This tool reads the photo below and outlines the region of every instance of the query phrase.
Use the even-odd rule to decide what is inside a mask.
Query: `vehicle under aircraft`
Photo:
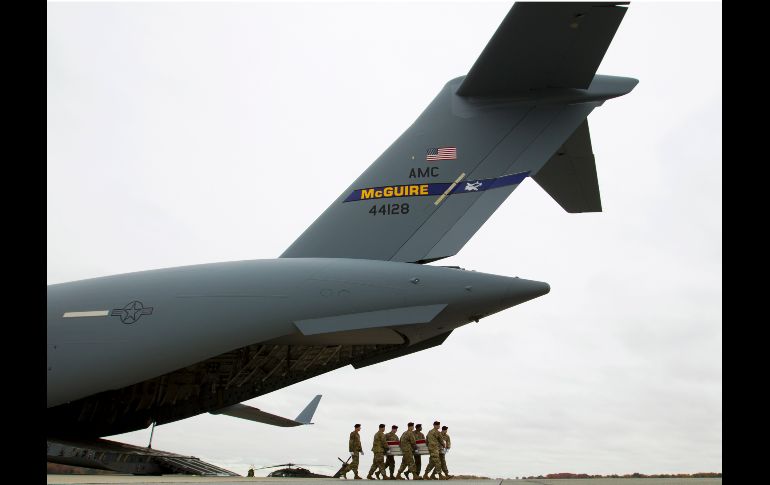
[[[99,439],[210,412],[280,426],[309,425],[321,396],[316,396],[294,420],[249,407],[242,402],[351,364],[357,369],[441,345],[456,328],[549,293],[548,283],[430,264],[458,253],[493,213],[524,180],[531,178],[569,213],[598,212],[602,208],[587,116],[605,101],[631,92],[638,80],[595,73],[625,14],[628,2],[579,2],[575,3],[515,3],[467,75],[448,81],[418,118],[278,258],[206,264],[138,272],[49,285],[47,292],[47,417],[48,461],[141,474],[175,471],[222,474],[228,471],[196,464],[180,465],[181,456]]]

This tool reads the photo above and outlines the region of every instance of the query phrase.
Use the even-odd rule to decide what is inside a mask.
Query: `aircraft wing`
[[[316,395],[294,420],[272,414],[250,406],[242,404],[237,404],[211,412],[211,414],[222,414],[249,420],[282,427],[293,427],[303,425],[312,424],[312,417],[320,401],[322,395]]]
[[[425,263],[455,255],[522,181],[532,176],[566,209],[572,212],[601,210],[592,154],[580,152],[581,159],[551,161],[555,153],[573,137],[573,141],[587,141],[588,131],[580,129],[591,111],[608,99],[629,93],[638,82],[634,79],[594,74],[626,10],[617,3],[516,3],[466,77],[450,80],[414,123],[326,209],[326,210],[280,257],[337,257]],[[580,184],[580,200],[576,200],[574,184]],[[548,173],[538,178],[538,173],[548,164]],[[575,179],[576,170],[589,178]]]

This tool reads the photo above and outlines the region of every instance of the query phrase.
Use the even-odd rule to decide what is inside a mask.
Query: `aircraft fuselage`
[[[153,422],[168,422],[228,406],[351,363],[399,348],[415,346],[470,322],[549,292],[546,283],[444,267],[358,259],[290,258],[209,264],[138,272],[48,286],[48,405],[54,433],[99,436],[140,429]]]

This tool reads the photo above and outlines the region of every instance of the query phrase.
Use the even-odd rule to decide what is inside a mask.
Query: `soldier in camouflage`
[[[441,448],[444,448],[444,442],[439,430],[440,422],[436,420],[433,424],[433,429],[430,430],[427,436],[427,444],[430,456],[430,460],[422,479],[435,479],[437,473],[439,479],[447,479],[442,470],[439,456]],[[428,474],[432,470],[434,471],[429,478]]]
[[[359,453],[363,456],[363,452],[359,434],[361,426],[360,424],[355,424],[354,429],[350,434],[349,443],[349,452],[351,453],[352,459],[351,463],[345,466],[345,467],[342,471],[342,476],[347,480],[346,473],[353,470],[355,479],[363,479],[358,475]]]
[[[389,478],[394,480],[395,462],[395,457],[392,455],[386,455],[386,466],[389,470],[390,474]],[[393,425],[390,433],[386,433],[385,437],[387,441],[399,441],[399,437],[397,433],[398,425]]]
[[[454,476],[449,474],[448,469],[446,463],[446,454],[449,450],[451,446],[451,441],[449,436],[447,432],[448,428],[447,426],[442,426],[441,435],[444,441],[445,445],[443,452],[439,454],[440,459],[441,467],[448,480]]]
[[[395,479],[403,479],[400,474],[408,467],[407,473],[411,473],[416,480],[422,480],[415,466],[414,453],[416,449],[416,441],[414,433],[414,422],[409,422],[407,431],[404,432],[400,438],[400,446],[402,453],[402,461]]]
[[[385,478],[385,464],[384,455],[387,448],[387,444],[384,431],[385,427],[385,424],[380,424],[378,431],[374,434],[372,449],[374,456],[373,461],[366,479],[374,479],[372,474],[377,468],[378,474],[382,474]]]
[[[415,453],[414,456],[416,473],[414,474],[413,479],[417,479],[420,475],[421,467],[421,455]],[[425,436],[422,432],[422,425],[418,423],[415,427],[414,435],[416,440],[424,440]],[[408,472],[407,473],[407,479],[408,477]]]

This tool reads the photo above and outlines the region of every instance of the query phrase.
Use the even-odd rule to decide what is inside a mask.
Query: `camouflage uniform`
[[[353,476],[358,477],[359,453],[363,452],[359,434],[355,431],[350,432],[349,445],[349,452],[351,452],[352,459],[351,463],[347,465],[344,469],[342,473],[344,475],[349,471],[353,471],[355,475]]]
[[[431,477],[437,473],[441,474],[442,472],[440,460],[440,450],[445,446],[440,432],[434,428],[427,433],[427,444],[430,456],[428,467],[427,465],[423,478],[428,478],[428,473],[433,470]]]
[[[392,455],[386,455],[386,468],[388,468],[390,472],[390,478],[394,478],[395,464],[395,457]],[[386,441],[399,441],[399,436],[395,431],[391,431],[385,435]]]
[[[419,475],[421,471],[421,456],[423,455],[415,454],[414,456],[415,462],[416,474],[415,476]],[[421,431],[415,430],[414,432],[415,440],[424,440],[425,436]]]
[[[416,445],[416,441],[414,431],[407,429],[402,435],[400,439],[400,448],[403,454],[401,463],[396,478],[400,478],[402,472],[408,467],[408,471],[417,479],[419,479],[419,473],[415,466],[414,452]]]
[[[387,444],[384,432],[380,428],[374,436],[372,450],[374,455],[373,462],[368,473],[367,478],[372,480],[372,473],[377,469],[384,477],[385,473],[385,467],[384,454],[387,449]]]
[[[441,468],[445,475],[449,476],[448,468],[446,464],[445,453],[440,453],[439,457],[440,457]],[[451,446],[451,441],[447,431],[443,431],[440,433],[445,443],[445,450],[449,450]]]

